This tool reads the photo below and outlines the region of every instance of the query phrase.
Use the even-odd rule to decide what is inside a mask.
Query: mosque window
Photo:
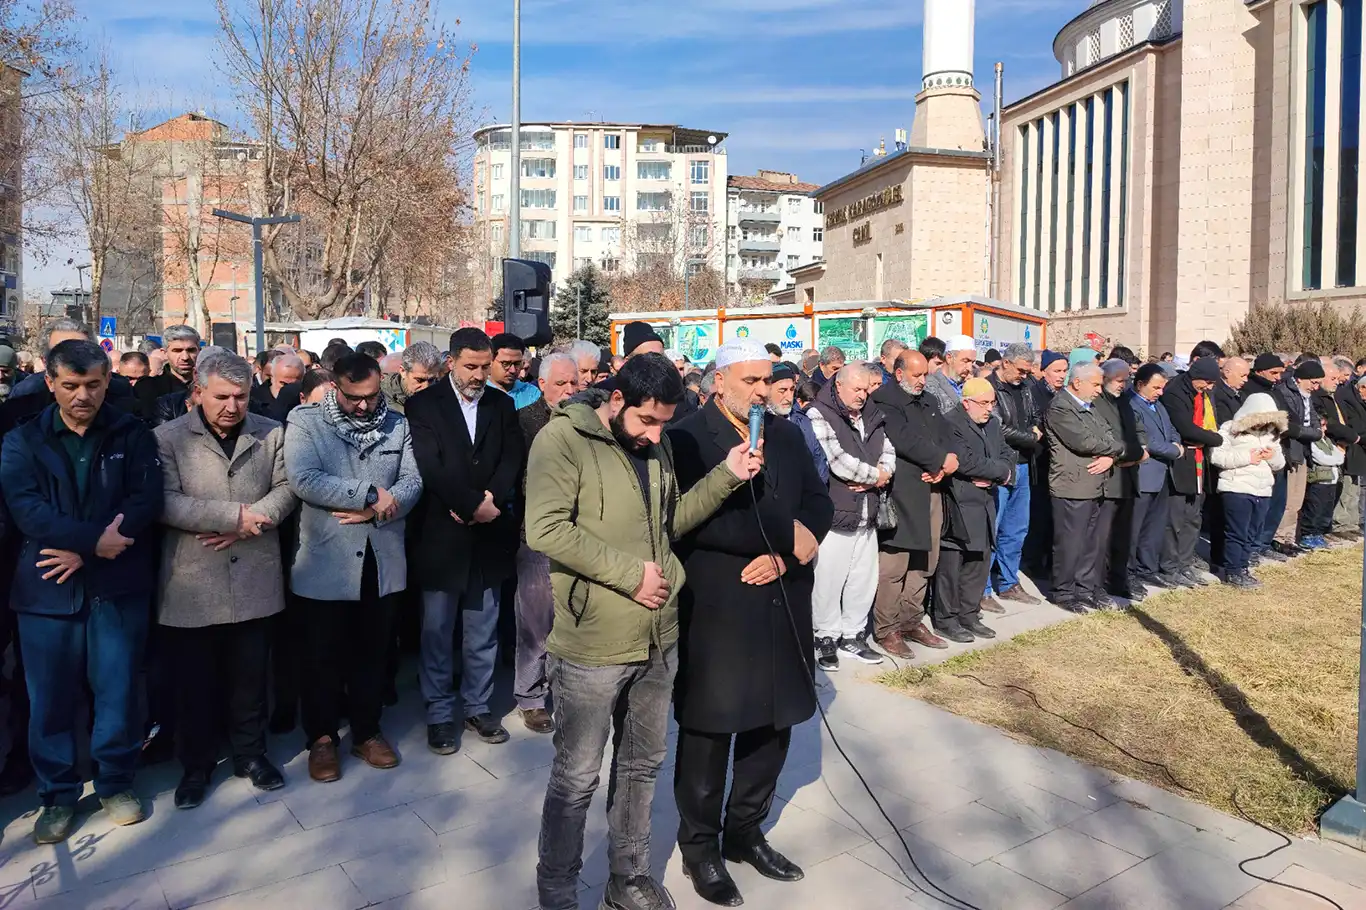
[[[1322,254],[1323,250],[1325,119],[1327,63],[1325,59],[1327,40],[1327,0],[1320,0],[1305,7],[1307,39],[1304,157],[1303,263],[1302,282],[1304,290],[1314,290],[1322,288]]]
[[[1339,149],[1339,205],[1336,284],[1340,287],[1356,286],[1360,149],[1360,100],[1363,0],[1343,0],[1343,52],[1341,86],[1341,129]]]

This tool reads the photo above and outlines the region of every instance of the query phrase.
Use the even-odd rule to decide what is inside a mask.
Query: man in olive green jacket
[[[685,392],[679,372],[662,354],[631,357],[618,374],[613,391],[590,390],[563,405],[537,437],[530,452],[526,487],[527,546],[548,556],[556,613],[548,641],[550,689],[554,704],[556,754],[544,804],[537,875],[541,910],[576,909],[587,811],[597,784],[604,750],[618,712],[608,813],[610,877],[602,903],[611,910],[670,910],[674,905],[666,890],[650,874],[650,810],[657,773],[664,757],[669,705],[677,663],[678,621],[677,598],[684,582],[684,567],[671,551],[672,543],[712,515],[736,488],[759,471],[761,460],[744,442],[732,449],[727,460],[685,494],[680,493],[668,440],[661,434]]]

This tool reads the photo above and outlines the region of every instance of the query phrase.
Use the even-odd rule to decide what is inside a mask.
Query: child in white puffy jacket
[[[1257,393],[1248,397],[1232,420],[1220,427],[1223,444],[1208,451],[1213,465],[1220,470],[1217,488],[1223,510],[1226,537],[1224,584],[1247,588],[1261,587],[1259,582],[1251,576],[1249,569],[1256,550],[1256,537],[1264,522],[1273,490],[1275,473],[1286,466],[1280,439],[1288,427],[1288,415],[1279,409],[1269,394]]]

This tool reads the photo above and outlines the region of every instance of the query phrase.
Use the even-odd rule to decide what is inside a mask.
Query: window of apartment
[[[737,236],[737,227],[734,225],[730,225],[727,230],[728,239],[734,240]]]
[[[788,197],[788,212],[791,214],[800,214],[801,201],[799,197]]]
[[[1304,7],[1307,39],[1305,94],[1305,130],[1303,159],[1305,163],[1302,253],[1303,262],[1302,285],[1305,290],[1322,288],[1325,146],[1326,142],[1327,40],[1328,2],[1317,2]]]
[[[485,198],[481,188],[476,187],[475,194],[475,199],[476,211],[481,214],[484,214]]]
[[[552,240],[556,238],[556,222],[552,220],[525,220],[520,222],[521,238],[531,240]]]
[[[603,210],[606,212],[617,212],[621,211],[621,200],[619,196],[603,196]]]
[[[573,176],[575,180],[588,180],[588,167],[587,163],[582,165],[574,165]]]
[[[588,209],[588,197],[585,195],[577,195],[573,197],[573,208],[574,212],[586,212]]]
[[[506,210],[506,203],[505,196],[501,194],[496,194],[491,197],[491,210],[494,212],[502,212]]]
[[[705,160],[692,160],[690,163],[690,183],[696,185],[709,183],[709,161]]]
[[[695,191],[690,194],[690,210],[695,213],[707,213],[709,210],[709,193],[705,191],[699,192]]]
[[[504,237],[504,227],[502,223],[495,223],[490,226],[490,238],[493,243],[498,244],[502,244]]]
[[[790,270],[798,267],[800,263],[800,257],[796,255],[788,255],[786,259],[786,268]]]
[[[671,163],[666,161],[639,161],[637,165],[637,174],[639,180],[671,180]]]
[[[553,151],[555,147],[555,141],[552,133],[535,133],[529,134],[524,132],[521,137],[520,142],[522,151]]]
[[[556,253],[545,251],[522,251],[522,258],[533,261],[540,262],[545,264],[553,269],[556,263]]]
[[[522,189],[521,194],[521,205],[525,208],[552,209],[556,207],[556,191],[552,189]]]
[[[621,237],[621,228],[618,226],[610,226],[601,228],[601,241],[606,245],[616,245],[620,243]]]
[[[575,225],[574,232],[574,242],[591,242],[592,238],[592,227],[589,225]]]
[[[492,165],[491,171],[492,175],[492,179],[497,180],[503,179],[504,175],[504,165],[500,163]]]
[[[621,145],[621,136],[617,134],[606,134],[604,137],[604,148],[611,150],[620,149]]]
[[[812,242],[823,242],[823,227],[817,227],[812,228]]]
[[[709,231],[706,225],[692,227],[690,231],[690,244],[693,249],[703,249],[708,245]]]
[[[671,210],[671,198],[668,192],[638,192],[636,208],[640,211],[657,211],[661,212]]]
[[[604,181],[619,181],[621,176],[621,170],[619,166],[615,165],[604,165],[603,172]]]
[[[794,226],[789,226],[787,229],[787,236],[790,241],[800,241],[801,237],[801,228]]]
[[[727,263],[728,268],[732,269],[736,268],[738,260],[738,256],[731,254],[733,255],[728,256]]]
[[[644,153],[657,153],[662,151],[662,142],[658,139],[641,139],[638,144],[638,151]]]
[[[822,202],[818,201],[813,201],[813,206],[815,214],[823,214],[824,210],[824,206]]]
[[[574,270],[579,271],[592,265],[593,261],[591,257],[575,257],[574,262]]]
[[[533,178],[555,178],[555,158],[528,158],[522,160],[522,172],[524,177]]]
[[[589,145],[588,139],[588,135],[584,133],[574,133],[573,147],[576,149],[587,149]]]
[[[608,258],[604,258],[601,262],[601,267],[602,271],[610,273],[618,271],[619,265],[619,260],[610,257]]]

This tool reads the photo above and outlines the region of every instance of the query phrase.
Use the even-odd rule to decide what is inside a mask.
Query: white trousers
[[[855,532],[832,530],[821,544],[815,564],[813,598],[813,623],[816,638],[863,638],[878,583],[878,545],[876,528],[866,528]]]

